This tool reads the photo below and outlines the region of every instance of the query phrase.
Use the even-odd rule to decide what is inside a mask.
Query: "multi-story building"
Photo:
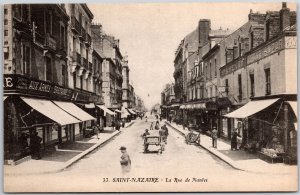
[[[68,31],[68,53],[70,57],[69,65],[70,73],[69,86],[74,89],[80,89],[81,91],[85,91],[92,92],[94,88],[93,84],[92,67],[93,69],[92,60],[92,56],[93,50],[91,47],[91,22],[93,18],[93,15],[89,9],[86,4],[67,4],[66,8],[67,12],[70,17],[70,23]]]
[[[230,119],[228,123],[229,133],[231,129],[237,129],[241,139],[242,147],[254,148],[269,156],[270,154],[265,151],[273,151],[271,155],[281,154],[284,153],[285,159],[295,158],[296,152],[296,147],[293,140],[296,128],[294,124],[297,120],[297,89],[296,80],[297,60],[296,56],[297,49],[296,26],[296,12],[292,12],[287,8],[284,2],[281,11],[269,11],[265,14],[261,23],[251,26],[249,32],[245,36],[249,41],[249,49],[241,56],[244,47],[243,44],[237,40],[237,51],[232,53],[239,54],[220,68],[221,81],[227,88],[225,95],[231,96],[235,98],[237,102],[241,102],[241,106],[231,106],[227,110],[234,111],[224,116]]]
[[[96,102],[98,97],[90,91],[89,93],[78,91],[72,86],[68,85],[72,79],[69,76],[70,74],[68,42],[68,23],[71,19],[66,10],[68,6],[61,4],[14,4],[12,5],[5,5],[4,10],[4,102],[4,142],[5,160],[17,160],[29,154],[25,143],[35,131],[39,136],[43,138],[42,145],[42,149],[46,149],[55,144],[67,141],[73,141],[78,138],[84,136],[84,130],[95,118],[72,103],[81,104]]]

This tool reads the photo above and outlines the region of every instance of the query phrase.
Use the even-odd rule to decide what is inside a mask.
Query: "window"
[[[30,47],[23,45],[22,63],[22,68],[23,74],[30,74]]]
[[[238,76],[238,95],[239,93],[238,98],[240,102],[242,99],[242,78],[240,73]]]
[[[6,19],[4,19],[4,25],[7,25],[8,24],[8,20]]]
[[[4,36],[8,36],[8,30],[4,30]]]
[[[271,87],[270,72],[270,68],[266,68],[268,69],[265,69],[265,73],[266,83],[266,95],[270,95],[271,93]]]
[[[73,74],[73,82],[74,90],[76,87],[76,83],[77,85],[76,80],[77,82],[76,78],[77,80],[76,71],[74,71]]]
[[[46,33],[52,34],[52,24],[53,26],[52,19],[52,14],[49,10],[49,12],[47,12],[46,20],[47,22],[46,29]]]
[[[210,61],[209,66],[209,79],[212,79],[212,65]]]
[[[201,62],[200,69],[200,75],[202,75],[204,71],[204,66],[203,62]]]
[[[61,25],[60,28],[60,38],[61,48],[65,48],[66,44],[65,28],[65,27]]]
[[[83,75],[81,75],[80,78],[80,89],[83,89]]]
[[[214,97],[217,97],[218,95],[218,90],[216,84],[215,87],[215,92]]]
[[[227,97],[229,94],[229,86],[228,79],[225,79],[225,91]]]
[[[254,79],[254,74],[250,74],[249,77],[250,75],[250,96],[253,97],[255,96],[255,92]]]
[[[21,5],[19,4],[15,4],[17,5],[13,5],[13,16],[18,19],[21,20]]]
[[[217,59],[214,59],[215,69],[215,79],[217,76]]]
[[[66,86],[66,78],[67,78],[65,65],[62,65],[62,86]]]
[[[52,68],[51,59],[48,57],[46,57],[46,79],[44,80],[49,81],[53,80],[52,79]]]
[[[203,99],[204,97],[204,87],[202,85],[200,88],[200,98]]]
[[[4,11],[4,15],[7,15],[8,13],[8,11],[5,7]]]

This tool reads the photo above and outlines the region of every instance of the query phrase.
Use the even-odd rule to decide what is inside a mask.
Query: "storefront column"
[[[288,153],[288,131],[289,123],[288,119],[289,121],[288,112],[288,106],[285,102],[284,105],[284,151],[286,156]]]

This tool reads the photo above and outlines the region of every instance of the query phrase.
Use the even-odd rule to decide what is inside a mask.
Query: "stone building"
[[[297,68],[296,19],[296,12],[292,12],[287,8],[284,2],[281,11],[268,11],[265,15],[263,21],[258,25],[251,26],[249,32],[245,37],[249,39],[250,47],[243,55],[239,55],[232,60],[221,67],[220,72],[222,82],[228,89],[228,95],[232,94],[237,102],[241,102],[241,106],[232,106],[228,108],[231,112],[224,116],[228,119],[228,132],[233,129],[237,130],[241,139],[241,147],[258,149],[264,155],[271,157],[281,155],[285,161],[295,160],[296,148],[293,141],[296,127],[297,117],[297,97],[296,72]],[[238,51],[242,50],[244,44],[238,42],[237,47]],[[260,26],[255,32],[254,27]]]
[[[4,156],[5,160],[15,161],[27,156],[30,154],[28,143],[35,131],[43,139],[42,144],[42,150],[53,148],[54,145],[75,140],[85,135],[85,128],[93,123],[95,118],[77,106],[99,101],[97,95],[91,91],[87,92],[80,90],[74,89],[70,75],[71,63],[69,53],[69,39],[68,33],[69,23],[72,19],[68,13],[68,5],[60,4],[13,4],[4,6],[4,120]]]

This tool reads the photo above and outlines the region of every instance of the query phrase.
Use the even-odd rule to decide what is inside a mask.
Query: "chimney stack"
[[[211,21],[208,19],[200,19],[198,27],[199,35],[199,46],[200,48],[207,44],[209,41],[209,35],[211,28]]]
[[[290,10],[291,9],[287,8],[287,4],[288,3],[284,2],[282,4],[282,9],[280,11],[280,29],[281,31],[285,29],[287,27],[291,25],[290,22]]]

